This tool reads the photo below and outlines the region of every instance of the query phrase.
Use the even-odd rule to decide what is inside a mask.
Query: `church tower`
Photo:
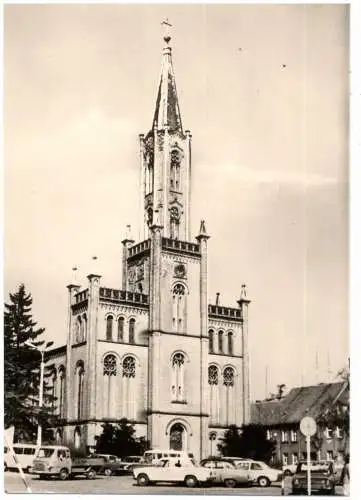
[[[191,165],[191,135],[189,130],[183,131],[172,60],[171,38],[168,34],[164,39],[166,45],[163,50],[162,67],[154,115],[151,129],[146,136],[140,134],[141,180],[142,216],[141,225],[144,229],[143,235],[145,240],[149,235],[149,228],[155,222],[163,226],[163,236],[177,240],[190,241],[190,187]]]
[[[195,451],[199,458],[206,453],[208,424],[207,371],[208,340],[207,335],[207,236],[204,221],[197,239],[191,242],[190,212],[191,134],[183,129],[175,81],[169,35],[165,35],[163,52],[162,67],[152,127],[146,136],[140,135],[142,180],[142,198],[144,202],[144,234],[150,243],[149,261],[144,266],[149,269],[149,283],[145,284],[145,293],[149,293],[148,415],[148,436],[153,448],[178,449],[186,451]]]

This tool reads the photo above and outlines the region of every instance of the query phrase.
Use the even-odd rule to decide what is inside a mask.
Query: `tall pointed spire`
[[[176,87],[175,78],[171,54],[172,50],[170,44],[171,38],[168,31],[171,25],[167,20],[162,22],[162,25],[167,29],[163,38],[166,44],[163,50],[162,66],[160,79],[152,128],[156,128],[159,130],[163,130],[167,125],[169,131],[176,131],[183,132]]]

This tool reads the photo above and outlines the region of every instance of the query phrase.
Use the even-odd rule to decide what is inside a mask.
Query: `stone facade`
[[[207,265],[208,237],[203,220],[195,240],[191,239],[190,211],[191,205],[191,133],[183,130],[175,83],[168,36],[164,50],[161,77],[152,127],[148,134],[140,136],[140,156],[143,241],[135,243],[129,233],[123,241],[123,273],[121,290],[106,288],[98,274],[88,275],[88,288],[82,291],[74,284],[69,285],[68,330],[67,345],[51,356],[51,362],[65,367],[65,382],[62,386],[64,405],[62,412],[63,424],[58,433],[59,440],[92,449],[103,422],[116,422],[125,417],[133,423],[139,436],[144,436],[150,441],[152,448],[188,450],[200,459],[217,450],[209,434],[217,441],[231,424],[239,426],[249,421],[248,300],[243,286],[238,306],[208,305],[208,270]],[[60,383],[55,376],[54,385]]]

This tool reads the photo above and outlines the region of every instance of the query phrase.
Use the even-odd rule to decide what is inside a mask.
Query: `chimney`
[[[218,291],[216,294],[216,304],[218,307],[219,303],[219,298],[220,294]]]

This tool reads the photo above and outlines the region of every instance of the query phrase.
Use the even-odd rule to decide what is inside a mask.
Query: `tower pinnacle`
[[[163,38],[167,45],[163,49],[163,53],[161,74],[156,103],[156,106],[153,121],[153,131],[156,126],[158,130],[163,130],[168,127],[169,132],[176,131],[183,133],[180,113],[172,59],[172,50],[170,46],[171,37],[169,33],[169,28],[172,26],[167,19],[161,23],[164,27],[165,32]]]

